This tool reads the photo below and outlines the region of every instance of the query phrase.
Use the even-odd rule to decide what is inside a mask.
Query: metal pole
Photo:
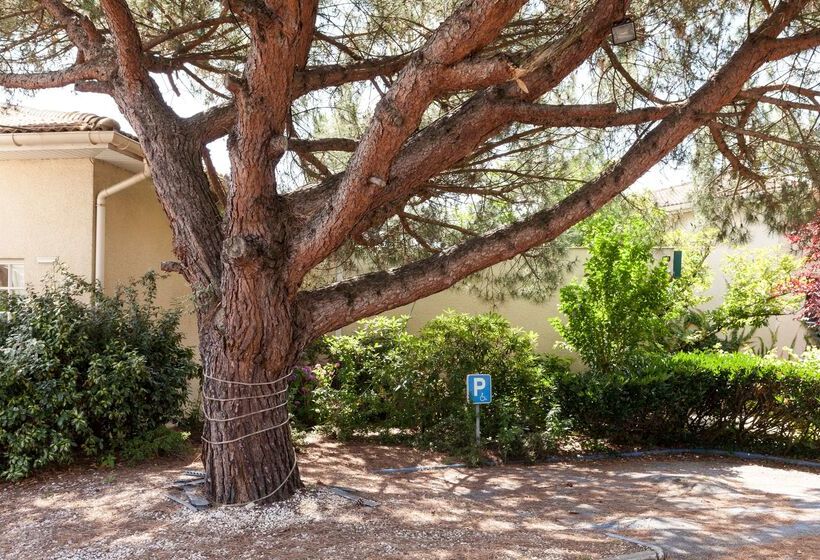
[[[476,411],[476,426],[475,430],[476,440],[476,449],[480,448],[480,405],[475,405]]]

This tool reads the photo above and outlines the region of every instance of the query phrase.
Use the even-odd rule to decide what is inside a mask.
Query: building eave
[[[138,142],[117,131],[68,131],[64,132],[25,132],[0,134],[0,161],[17,160],[78,159],[88,159],[102,161],[134,173],[142,172],[145,165],[143,152]]]

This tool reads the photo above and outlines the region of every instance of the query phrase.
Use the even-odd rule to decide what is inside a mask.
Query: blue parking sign
[[[487,374],[471,374],[466,377],[468,401],[472,404],[478,405],[483,404],[489,404],[492,400],[492,383],[491,376]]]

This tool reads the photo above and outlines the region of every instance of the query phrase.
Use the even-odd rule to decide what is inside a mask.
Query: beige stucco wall
[[[494,311],[505,317],[514,326],[537,334],[537,351],[572,356],[569,352],[556,348],[555,344],[560,338],[549,322],[553,317],[559,316],[557,294],[542,303],[534,303],[523,299],[509,298],[499,303],[492,303],[470,294],[464,290],[455,287],[422,299],[386,313],[386,315],[409,315],[408,327],[411,332],[417,332],[427,322],[447,310],[474,314]],[[564,276],[566,282],[581,276],[583,271],[583,264],[587,257],[587,251],[583,249],[570,249],[566,258],[573,263],[573,267]],[[356,329],[356,325],[343,328],[341,332],[350,332]]]
[[[538,304],[518,299],[509,299],[497,304],[490,303],[458,289],[454,288],[420,300],[412,304],[404,306],[388,313],[390,315],[409,315],[409,331],[416,332],[427,322],[448,309],[456,312],[473,314],[494,311],[505,317],[514,326],[537,334],[537,351],[559,354],[571,357],[571,353],[554,346],[560,338],[548,320],[559,315],[557,298],[553,297],[544,303]],[[356,327],[345,327],[344,331],[349,332]],[[570,279],[577,274],[568,274],[566,278]]]
[[[156,197],[152,181],[146,180],[126,190],[109,196],[106,200],[105,290],[111,292],[115,286],[143,276],[148,271],[160,271],[161,261],[174,260],[168,221]],[[157,303],[162,306],[182,306],[181,329],[189,346],[196,347],[197,341],[195,320],[188,286],[180,274],[170,274],[158,279]],[[95,193],[131,176],[132,174],[106,163],[97,162],[94,167],[94,189]]]
[[[425,323],[447,310],[473,314],[491,312],[496,312],[505,317],[514,327],[533,332],[537,335],[536,351],[560,355],[572,358],[574,367],[578,368],[582,366],[573,353],[557,345],[561,338],[549,321],[553,318],[562,316],[558,309],[559,299],[557,291],[543,303],[534,303],[524,299],[509,298],[499,303],[488,302],[455,287],[386,313],[386,315],[409,315],[408,327],[411,332],[418,332]],[[588,256],[588,250],[581,248],[570,248],[567,254],[567,260],[573,264],[564,275],[564,284],[582,277],[584,264]],[[671,256],[671,250],[659,249],[655,252],[658,258]],[[342,332],[352,332],[357,326],[353,325],[343,328]]]
[[[97,192],[131,176],[129,172],[103,162],[86,159],[0,160],[0,260],[19,260],[23,264],[26,284],[36,288],[40,286],[45,275],[53,269],[53,264],[37,262],[56,258],[71,271],[88,279],[94,279],[95,196]],[[172,259],[170,228],[149,180],[107,198],[106,259],[106,290],[110,292],[116,285],[141,276],[149,270],[159,270],[161,261]],[[158,304],[165,306],[181,304],[186,311],[182,319],[182,328],[188,345],[196,346],[196,328],[189,299],[190,290],[180,275],[170,275],[158,282]]]
[[[38,259],[57,258],[77,274],[91,278],[93,271],[93,218],[94,197],[91,187],[94,167],[90,160],[77,159],[0,161],[0,259],[22,259],[26,283],[38,287],[43,276],[53,268],[52,264],[39,264]]]

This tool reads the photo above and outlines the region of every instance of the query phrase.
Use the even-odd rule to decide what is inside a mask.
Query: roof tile
[[[0,107],[0,133],[55,132],[86,131],[120,131],[120,124],[114,119],[87,113],[75,112],[65,112],[37,109],[19,106],[6,105]]]

